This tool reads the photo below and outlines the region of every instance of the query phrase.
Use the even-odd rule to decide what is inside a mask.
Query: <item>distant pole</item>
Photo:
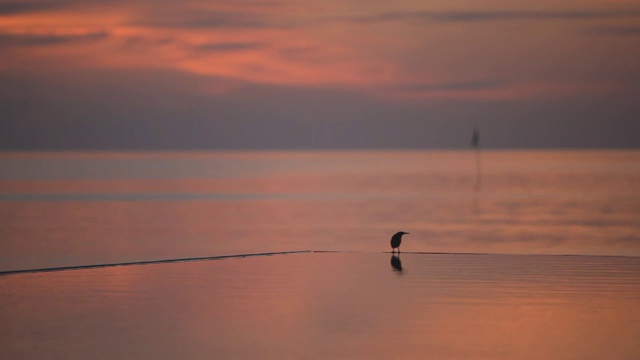
[[[475,190],[479,190],[481,182],[481,169],[480,146],[480,142],[479,131],[477,127],[475,127],[473,133],[472,137],[471,144],[475,151],[476,165],[476,179]]]

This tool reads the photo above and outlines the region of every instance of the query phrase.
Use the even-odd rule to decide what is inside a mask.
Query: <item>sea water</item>
[[[568,360],[599,359],[636,360],[640,354],[640,258],[612,256],[502,255],[484,254],[426,254],[404,253],[394,258],[391,254],[367,252],[305,253],[216,260],[7,275],[0,277],[0,359],[349,359],[485,359],[498,360],[531,359]]]
[[[45,358],[84,359],[334,358],[355,359],[637,359],[640,354],[640,151],[410,151],[378,152],[50,153],[2,153],[0,160],[0,359]],[[81,266],[211,256],[255,254],[265,251],[274,255],[93,268]],[[390,235],[399,230],[407,231],[399,254],[388,254]],[[76,270],[17,273],[11,271],[80,265]]]
[[[401,251],[542,254],[640,255],[640,151],[406,151],[260,152],[240,151],[236,152],[180,152],[127,153],[123,152],[0,153],[0,271],[7,270],[248,253],[307,250],[388,251],[390,236],[397,231],[407,231]]]

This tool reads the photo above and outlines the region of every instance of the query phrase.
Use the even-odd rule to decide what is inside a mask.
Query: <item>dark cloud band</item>
[[[453,11],[431,12],[418,11],[416,12],[391,12],[367,16],[353,17],[349,19],[354,22],[367,23],[398,21],[405,21],[409,20],[431,22],[446,22],[450,23],[461,22],[484,22],[507,21],[541,21],[562,20],[566,21],[575,20],[598,20],[628,18],[640,18],[640,10],[620,11],[589,11],[585,10],[563,11],[499,11]]]
[[[97,32],[93,33],[76,35],[39,34],[0,34],[0,46],[36,46],[53,45],[86,41],[93,41],[105,39],[110,35],[106,32]]]

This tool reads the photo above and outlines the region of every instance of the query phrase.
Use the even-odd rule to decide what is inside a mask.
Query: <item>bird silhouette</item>
[[[392,236],[390,243],[392,248],[392,253],[395,252],[396,247],[398,249],[398,253],[400,253],[400,249],[399,249],[401,242],[402,236],[405,234],[409,234],[409,233],[401,231],[396,233]]]

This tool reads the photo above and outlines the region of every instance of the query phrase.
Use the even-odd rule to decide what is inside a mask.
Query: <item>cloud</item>
[[[39,46],[54,45],[80,42],[101,40],[106,38],[110,35],[106,32],[93,32],[95,33],[79,34],[69,34],[65,35],[51,34],[14,34],[0,33],[0,46]]]
[[[350,21],[361,23],[369,23],[412,20],[417,21],[437,23],[480,22],[513,21],[549,21],[562,20],[566,21],[585,20],[598,20],[628,18],[636,18],[640,17],[640,10],[624,11],[594,11],[584,10],[562,11],[510,11],[499,10],[495,11],[445,11],[435,12],[427,11],[405,12],[390,12],[367,16],[351,17]]]
[[[590,27],[585,30],[586,33],[592,35],[615,36],[640,36],[640,26],[614,26],[611,25],[607,26],[594,26]]]
[[[120,0],[35,0],[13,1],[8,1],[0,0],[0,15],[4,15],[23,14],[41,12],[55,10],[62,10],[80,7],[90,5],[96,5],[113,6],[124,1]]]
[[[156,11],[156,13],[134,22],[135,25],[157,28],[178,29],[207,29],[230,28],[262,29],[263,28],[283,28],[290,27],[291,25],[273,20],[269,20],[261,14],[257,13],[238,11],[215,11],[203,9],[188,9],[177,12],[166,13],[163,11]]]
[[[402,92],[417,93],[442,93],[461,92],[476,91],[493,90],[505,87],[509,85],[509,82],[499,79],[482,79],[478,80],[445,82],[439,82],[417,83],[399,85],[393,87],[393,90],[398,90]]]
[[[59,8],[60,4],[52,2],[36,1],[14,1],[10,2],[0,2],[0,15],[8,15],[25,13],[49,10]]]
[[[232,52],[254,50],[265,48],[266,44],[258,42],[226,42],[222,43],[208,43],[200,45],[195,47],[195,49],[200,51],[223,52]]]
[[[232,29],[253,29],[290,27],[292,24],[285,24],[283,20],[278,21],[269,18],[269,10],[265,13],[264,9],[272,9],[282,6],[280,2],[267,1],[263,2],[243,1],[235,3],[203,3],[198,1],[188,0],[179,3],[173,0],[158,0],[154,1],[140,0],[41,0],[10,1],[0,0],[0,15],[21,15],[42,12],[78,10],[83,11],[90,17],[117,9],[125,9],[131,15],[131,19],[127,25],[178,30],[205,30],[225,28]]]

